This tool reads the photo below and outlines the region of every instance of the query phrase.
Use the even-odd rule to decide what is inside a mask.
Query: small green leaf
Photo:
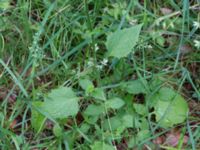
[[[157,101],[156,105],[154,106],[156,118],[156,121],[159,122],[160,126],[165,128],[166,127],[171,127],[176,124],[184,122],[185,118],[186,119],[188,111],[189,110],[188,107],[187,103],[184,98],[172,89],[167,87],[162,87],[164,88],[161,88],[155,96],[154,96]]]
[[[67,117],[70,116],[75,116],[77,113],[79,109],[78,103],[78,99],[75,94],[72,90],[71,88],[64,87],[60,87],[60,88],[52,90],[48,95],[43,104],[42,109],[43,110],[51,115],[51,117],[58,119],[62,119]]]
[[[142,80],[141,82],[138,78],[138,80],[130,81],[126,82],[121,85],[122,90],[126,91],[131,94],[136,94],[145,93],[143,94],[147,93],[147,92],[144,85],[143,86]]]
[[[93,145],[90,146],[92,150],[115,150],[115,148],[114,147],[103,142],[97,141],[95,141]]]
[[[99,88],[96,88],[91,94],[91,96],[98,100],[102,100],[105,101],[106,99],[105,93],[104,93],[103,89]]]
[[[144,116],[147,115],[148,111],[146,107],[144,105],[140,104],[133,104],[134,106],[135,111],[139,114]]]
[[[112,131],[116,130],[120,127],[122,126],[122,122],[120,118],[121,117],[115,116],[113,117],[112,117],[108,119],[105,120],[103,126],[104,130],[110,130],[111,127]]]
[[[133,116],[129,114],[127,114],[122,117],[123,126],[127,128],[132,128],[133,126]]]
[[[107,46],[108,54],[109,56],[113,56],[119,58],[126,57],[132,50],[139,38],[139,34],[141,30],[142,24],[134,26],[133,27],[121,30],[119,30],[115,32],[107,37],[106,48]]]
[[[121,108],[124,104],[125,104],[123,100],[117,97],[116,97],[114,98],[113,98],[105,102],[105,103],[108,108],[117,109]]]
[[[40,133],[42,131],[46,118],[45,116],[44,116],[36,110],[33,108],[31,110],[31,125],[36,133]],[[43,103],[39,101],[40,102],[34,102],[31,104],[35,107],[40,108],[43,104]]]
[[[85,115],[96,116],[97,116],[104,112],[104,108],[101,106],[96,105],[92,104],[90,104],[86,109],[84,112]]]
[[[94,90],[94,86],[92,82],[90,80],[86,79],[81,79],[80,78],[79,83],[82,88],[83,89],[87,92],[85,93],[90,93]]]
[[[62,136],[62,128],[58,125],[60,124],[55,124],[53,128],[53,132],[56,137],[58,137]]]
[[[150,131],[148,130],[142,130],[138,132],[137,135],[137,139],[138,141],[142,141],[151,136]]]

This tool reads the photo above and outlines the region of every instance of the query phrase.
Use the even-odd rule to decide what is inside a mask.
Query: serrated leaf
[[[145,93],[143,94],[147,93],[147,92],[144,85],[143,86],[142,80],[141,82],[138,78],[138,80],[130,81],[126,82],[121,85],[122,90],[123,90],[131,94],[136,94]]]
[[[155,96],[155,98],[157,101],[155,106],[154,106],[156,118],[156,121],[159,122],[160,126],[165,128],[166,127],[171,127],[176,124],[182,123],[186,119],[188,111],[188,107],[187,103],[184,98],[172,89],[167,87],[162,87]]]
[[[43,104],[42,109],[43,110],[49,114],[50,114],[50,116],[57,119],[61,119],[65,118],[69,116],[75,116],[77,113],[79,109],[78,103],[78,99],[75,94],[72,90],[71,88],[65,87],[60,87],[60,88],[52,90],[48,95]]]
[[[107,108],[118,109],[120,108],[125,104],[123,100],[117,97],[110,99],[107,101],[105,103],[107,107]]]
[[[115,32],[107,37],[106,48],[107,46],[108,54],[109,56],[113,56],[119,58],[126,57],[132,50],[139,38],[139,34],[141,30],[142,25],[140,24],[141,25],[137,25],[130,28],[119,30]]]
[[[46,118],[45,116],[44,116],[36,110],[33,108],[31,110],[31,125],[36,133],[40,133],[42,131]],[[39,107],[38,108],[42,106],[44,104],[41,102],[34,102],[31,104],[35,107]]]

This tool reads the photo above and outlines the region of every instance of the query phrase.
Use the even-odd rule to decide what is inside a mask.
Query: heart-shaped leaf
[[[78,99],[75,94],[72,90],[71,88],[65,87],[60,87],[60,88],[52,90],[45,99],[41,108],[41,110],[42,110],[48,113],[51,117],[60,119],[65,118],[69,116],[75,116],[77,113],[79,109],[78,103]]]
[[[154,106],[156,118],[156,121],[159,122],[160,126],[163,127],[171,127],[176,124],[184,122],[184,121],[186,118],[188,111],[188,107],[187,103],[184,98],[172,89],[167,87],[162,87],[158,92],[154,97],[154,98],[157,101],[155,106]]]
[[[119,30],[113,33],[107,37],[106,47],[107,47],[108,52],[108,56],[113,56],[119,58],[126,57],[132,50],[139,38],[139,34],[141,30],[142,25],[140,24],[141,25],[137,25],[130,28]]]

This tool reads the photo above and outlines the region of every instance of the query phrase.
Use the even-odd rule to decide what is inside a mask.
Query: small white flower
[[[104,58],[101,62],[102,65],[105,66],[107,65],[108,61],[108,59]]]
[[[200,28],[200,22],[194,21],[193,23],[193,27],[197,28],[196,29]]]
[[[99,70],[102,70],[103,69],[103,65],[98,65],[95,67]]]
[[[200,41],[196,40],[194,40],[194,46],[199,49],[200,49]]]
[[[99,49],[98,45],[96,43],[95,45],[95,51],[96,53]]]
[[[94,66],[94,63],[92,61],[88,61],[87,63],[88,67],[90,67]]]
[[[149,49],[150,49],[154,48],[150,45],[147,45],[148,50]]]

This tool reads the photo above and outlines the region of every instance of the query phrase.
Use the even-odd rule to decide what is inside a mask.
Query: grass
[[[164,1],[104,0],[100,1],[88,0],[81,1],[77,0],[70,1],[58,0],[54,2],[47,0],[42,1],[2,0],[0,4],[0,122],[0,149],[25,149],[79,149],[88,150],[115,149],[119,150],[132,149],[157,149],[161,148],[168,149],[200,149],[199,140],[200,130],[199,126],[200,74],[200,47],[194,41],[200,41],[200,27],[193,23],[200,24],[200,2],[186,0],[178,1],[170,0]],[[156,119],[154,102],[152,100],[162,87],[172,88],[176,94],[181,95],[189,107],[189,111],[182,122],[175,123],[171,126],[163,127],[162,122],[169,113],[173,100],[160,120]],[[54,118],[50,113],[43,110],[36,103],[45,103],[53,89],[57,89],[62,86],[72,88],[78,99],[79,108],[77,114],[61,118]],[[111,33],[131,27],[138,24],[143,24],[139,39],[133,50],[134,52],[123,58],[108,57],[106,44],[107,38]],[[170,134],[174,136],[176,132],[181,138],[175,139],[179,142],[174,146],[168,142]],[[125,104],[113,103],[111,109],[106,102],[117,97]],[[93,107],[89,115],[85,114],[89,107]],[[131,83],[131,90],[125,87]],[[36,124],[32,123],[33,118],[37,119]],[[34,129],[37,124],[41,130]],[[73,109],[72,105],[64,109]],[[85,79],[83,86],[79,83]],[[160,139],[160,144],[154,141]],[[167,91],[166,96],[171,96]],[[36,116],[32,117],[35,110]],[[136,85],[133,81],[139,81]],[[177,106],[177,111],[181,107]],[[184,141],[185,136],[188,140]],[[136,105],[140,111],[137,110]]]

